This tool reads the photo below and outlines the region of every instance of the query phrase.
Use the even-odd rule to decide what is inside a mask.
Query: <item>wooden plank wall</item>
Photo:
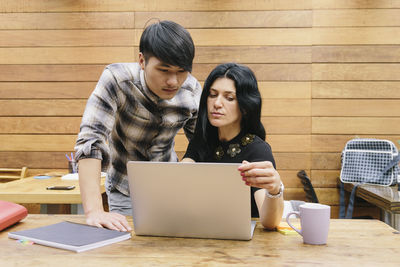
[[[400,1],[382,0],[377,1],[361,0],[272,0],[268,1],[212,0],[148,0],[84,0],[80,1],[2,0],[0,4],[0,167],[15,167],[28,166],[32,174],[68,168],[64,153],[72,151],[87,98],[93,89],[105,65],[115,62],[131,62],[137,60],[139,38],[143,28],[150,18],[171,19],[185,26],[191,33],[196,45],[196,54],[193,74],[202,82],[215,64],[231,61],[247,64],[256,72],[263,98],[263,121],[276,158],[278,168],[287,188],[285,198],[290,199],[304,199],[304,191],[295,173],[304,168],[311,177],[321,202],[331,205],[336,216],[339,195],[336,186],[340,165],[340,153],[346,141],[355,136],[387,138],[396,142],[400,137],[400,26]],[[176,149],[181,156],[187,143],[181,132],[176,139]],[[378,217],[378,210],[368,206],[357,209],[358,214],[368,213]]]

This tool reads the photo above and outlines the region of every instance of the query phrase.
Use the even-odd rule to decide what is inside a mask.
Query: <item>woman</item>
[[[251,197],[252,217],[259,217],[263,226],[268,229],[275,229],[281,220],[283,209],[283,186],[279,174],[275,169],[275,163],[270,146],[265,141],[265,130],[260,120],[261,114],[261,98],[258,88],[256,79],[253,73],[248,67],[233,63],[228,63],[217,66],[206,79],[201,97],[198,117],[194,136],[189,144],[182,162],[209,162],[242,163],[238,169],[238,179],[240,174],[246,185],[251,186]]]

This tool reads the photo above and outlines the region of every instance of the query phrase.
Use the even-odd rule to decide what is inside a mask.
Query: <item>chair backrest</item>
[[[300,170],[297,174],[298,177],[300,178],[301,182],[303,185],[304,190],[306,194],[306,198],[308,202],[319,203],[319,201],[316,194],[310,179],[304,170]]]
[[[27,172],[28,168],[27,167],[24,167],[20,168],[0,168],[0,179],[3,180],[15,180],[24,178],[27,176]]]

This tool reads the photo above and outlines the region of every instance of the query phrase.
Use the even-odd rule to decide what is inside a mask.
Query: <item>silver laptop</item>
[[[240,164],[209,163],[146,162],[137,161],[130,161],[127,165],[131,198],[132,202],[134,229],[136,235],[205,238],[247,240],[251,239],[254,231],[255,223],[251,221],[250,188],[244,184],[237,169]]]

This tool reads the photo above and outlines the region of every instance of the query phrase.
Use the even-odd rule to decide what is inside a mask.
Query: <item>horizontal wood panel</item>
[[[355,98],[372,98],[393,99],[400,98],[400,82],[387,82],[383,81],[375,82],[365,82],[361,81],[349,82],[321,82],[314,81],[312,84],[312,98],[346,98],[350,99]]]
[[[310,152],[311,150],[311,139],[309,135],[267,135],[266,140],[271,146],[273,151],[276,152]]]
[[[278,170],[280,177],[283,183],[284,183],[285,189],[290,188],[302,188],[302,185],[300,180],[297,176],[297,172],[299,171],[293,170]],[[308,169],[307,171],[309,171]]]
[[[346,142],[354,138],[371,138],[386,139],[391,141],[397,145],[399,145],[398,140],[400,140],[400,135],[366,135],[312,135],[311,138],[312,148],[312,152],[340,152],[344,149]]]
[[[309,135],[267,135],[266,140],[271,146],[273,152],[303,152],[303,153],[311,151],[311,140]],[[187,146],[188,142],[185,136],[181,134],[178,134],[175,139],[175,150],[181,152],[186,151]]]
[[[244,64],[249,63],[311,63],[311,46],[254,46],[247,45],[243,46],[196,46],[196,54],[194,60],[195,63],[213,63],[236,62]]]
[[[311,99],[311,82],[258,82],[258,86],[262,97],[266,99],[283,98],[289,99],[294,98],[296,99],[299,98]]]
[[[338,189],[334,188],[315,188],[315,191],[317,195],[319,202],[323,204],[330,205],[338,205],[339,203],[339,194]],[[301,200],[306,201],[306,195],[303,189],[301,188],[285,188],[284,197],[285,200]]]
[[[340,170],[341,168],[341,152],[335,152],[331,153],[325,152],[327,153],[321,152],[323,153],[313,153],[311,154],[312,166],[313,170]]]
[[[314,63],[316,64],[312,64],[312,72],[313,80],[330,80],[347,81],[351,80],[356,81],[393,81],[400,80],[400,76],[398,75],[400,72],[400,64],[320,64]]]
[[[76,134],[79,132],[79,128],[81,121],[81,117],[0,117],[0,133],[3,134],[63,134]]]
[[[187,28],[253,28],[266,27],[270,28],[275,27],[290,27],[294,28],[299,27],[312,27],[312,10],[295,11],[291,10],[280,10],[278,11],[245,11],[211,12],[198,12],[194,11],[186,12],[135,12],[135,28],[143,28],[151,18],[157,18],[163,20],[171,20],[176,22]]]
[[[312,133],[315,134],[400,134],[400,117],[390,118],[381,118],[372,117],[374,118],[346,117],[312,117]]]
[[[338,184],[338,179],[340,175],[340,170],[312,170],[311,173],[311,179],[310,177],[313,186],[317,188],[327,187],[332,188],[337,188]]]
[[[312,116],[336,116],[334,117],[342,116],[383,116],[392,117],[400,115],[400,100],[384,100],[372,99],[374,100],[352,99],[349,100],[345,99],[336,100],[330,99],[312,99]]]
[[[314,27],[312,30],[312,41],[313,45],[345,45],[378,44],[382,45],[389,44],[400,44],[400,27],[352,27],[322,28],[318,28]]]
[[[0,48],[0,64],[110,64],[116,62],[134,62],[136,56],[134,47],[65,47],[61,48],[51,47],[41,48],[36,47],[34,48]]]
[[[136,37],[134,30],[118,29],[114,29],[110,30],[67,30],[69,31],[61,30],[16,30],[18,31],[6,30],[0,31],[0,47],[12,47],[51,46],[128,46],[132,46],[136,43],[134,38]]]
[[[23,30],[34,29],[123,29],[134,28],[134,12],[84,12],[86,13],[78,12],[71,12],[69,13],[0,13],[0,29],[4,30],[11,29]]]
[[[385,45],[377,46],[362,46],[353,45],[349,46],[312,46],[312,62],[326,62],[339,63],[346,62],[344,63],[361,62],[359,63],[368,62],[376,63],[383,62],[391,62],[396,63],[400,62],[400,46],[389,46]]]
[[[134,62],[137,58],[137,47],[44,47],[0,48],[0,64],[101,64],[99,63],[108,64],[116,62]],[[195,63],[209,63],[238,62],[243,64],[250,63],[311,63],[311,47],[257,47],[252,46],[246,47],[231,47],[197,47],[196,52]]]
[[[46,151],[42,150],[42,152],[28,151],[0,151],[0,168],[20,168],[23,166],[28,166],[28,168],[41,169],[56,169],[67,168],[67,162],[64,154],[73,151],[73,146],[69,150],[61,151],[62,152]],[[297,153],[273,152],[278,171],[281,172],[292,173],[291,176],[293,179],[293,172],[297,172],[302,169],[308,170],[311,166],[311,160],[310,153]],[[177,151],[178,157],[181,159],[184,153],[183,151]]]
[[[86,99],[94,89],[97,83],[98,82],[0,82],[0,99],[9,98],[79,98]],[[279,98],[292,99],[303,98],[307,99],[311,98],[311,82],[259,82],[258,84],[260,92],[263,98],[272,99]]]
[[[258,81],[311,81],[311,64],[246,64],[255,74]],[[201,80],[205,80],[209,74],[218,64],[194,64],[193,69],[193,74],[197,79]]]
[[[349,9],[374,8],[378,9],[391,8],[400,8],[400,4],[398,1],[386,0],[373,0],[375,1],[367,0],[358,0],[354,1],[342,0],[324,0],[322,1],[313,1],[312,4],[312,8],[315,9]]]
[[[235,45],[239,46],[248,45],[291,45],[296,46],[311,45],[312,43],[311,28],[297,28],[261,29],[251,29],[188,29],[196,46],[222,46]],[[139,30],[137,33],[137,41],[141,33]]]
[[[0,116],[82,116],[84,109],[86,105],[86,99],[70,99],[36,100],[21,100],[0,100],[0,106],[2,107],[0,110]]]
[[[272,149],[276,164],[278,170],[296,170],[298,171],[302,169],[310,169],[311,167],[311,153],[297,152],[276,152],[274,147],[272,147]]]
[[[4,167],[13,168],[20,168],[23,166],[28,166],[28,171],[31,169],[68,169],[68,162],[64,154],[71,152],[73,148],[60,152],[45,151],[41,152],[23,151],[9,152],[11,151],[0,151],[0,168],[6,168]]]
[[[35,81],[65,81],[93,81],[97,82],[106,65],[97,64],[85,65],[22,65],[0,65],[0,81],[16,81],[20,82]],[[245,64],[254,71],[258,81],[307,81],[311,80],[311,64]],[[193,75],[199,80],[205,80],[216,64],[193,64]]]
[[[0,99],[20,99],[24,98],[26,99],[39,98],[43,99],[46,98],[51,99],[64,98],[83,99],[87,99],[96,86],[97,82],[0,82]]]
[[[106,65],[0,65],[0,81],[24,82],[25,81],[40,81],[44,82],[55,81],[90,81],[97,82]]]
[[[311,116],[311,100],[305,99],[263,99],[262,108],[262,116]]]
[[[134,0],[130,1],[122,0],[106,0],[102,1],[94,0],[76,1],[64,0],[52,1],[32,0],[28,1],[22,0],[3,0],[0,4],[0,12],[58,12],[81,11],[178,11],[197,11],[220,10],[258,10],[305,9],[310,9],[312,5],[310,0],[290,0],[286,1],[274,0],[271,1],[257,0],[249,2],[238,0],[221,0],[217,1],[211,0],[205,0],[201,1],[193,0],[182,1],[178,0],[172,0],[168,1],[160,0]]]
[[[262,117],[261,120],[266,130],[267,134],[311,134],[311,118],[307,116],[305,117]]]
[[[313,10],[313,27],[330,27],[361,26],[359,27],[366,26],[379,27],[386,26],[400,26],[400,18],[398,9],[357,9],[337,10],[336,6],[331,10]],[[347,1],[350,2],[355,2],[353,1]],[[376,2],[374,1],[368,1],[371,2]],[[360,6],[355,7],[360,8]]]
[[[69,151],[73,150],[77,136],[78,135],[0,135],[0,151],[62,151]]]
[[[0,100],[0,104],[3,107],[0,111],[0,116],[82,116],[86,103],[86,99],[58,99],[30,100],[12,99],[10,100]],[[263,99],[262,114],[264,116],[309,116],[311,113],[311,100],[273,99],[275,100]]]

